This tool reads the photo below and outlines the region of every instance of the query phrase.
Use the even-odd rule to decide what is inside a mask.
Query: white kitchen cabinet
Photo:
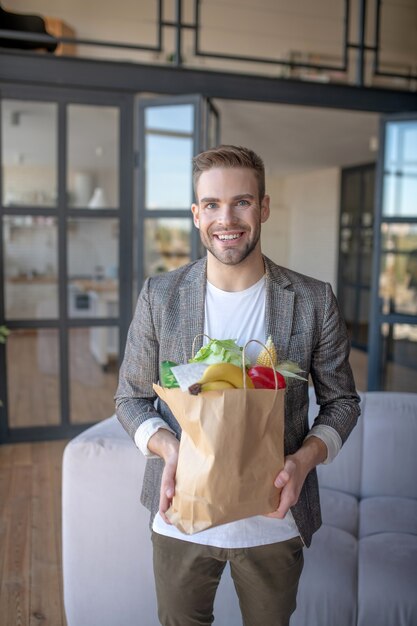
[[[18,281],[6,281],[5,286],[5,317],[10,320],[19,319],[56,319],[58,316],[58,301],[57,284],[53,281],[23,279]]]
[[[118,331],[118,327],[106,327],[90,327],[90,350],[97,362],[105,369],[111,360],[117,358],[119,349]],[[92,317],[102,317],[106,318],[118,316],[118,302],[117,293],[105,292],[98,292],[90,291],[89,293],[91,304],[91,313]]]

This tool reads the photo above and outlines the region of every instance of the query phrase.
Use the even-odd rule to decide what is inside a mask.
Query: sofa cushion
[[[360,416],[356,425],[346,442],[333,462],[327,465],[318,465],[317,470],[320,487],[324,487],[344,492],[359,497],[361,492],[362,449],[363,425],[363,418]],[[312,426],[315,417],[318,415],[319,409],[315,397],[314,390],[311,386],[309,389],[310,402],[309,409],[309,422]],[[366,409],[366,396],[361,393],[361,408],[362,414]]]
[[[403,533],[391,533],[374,534],[359,541],[359,573],[358,596],[358,626],[368,626],[376,624],[380,626],[410,626],[417,623],[417,596],[416,592],[417,570],[417,536]]]
[[[358,501],[354,496],[330,489],[320,488],[320,498],[323,524],[335,527],[343,530],[356,537],[358,536],[358,524],[359,506]]]
[[[416,452],[417,438],[417,394],[408,393],[368,392],[366,398],[364,428],[364,457],[362,469],[362,497],[377,496],[407,497],[417,499],[417,456]]]
[[[290,626],[321,626],[330,625],[356,626],[357,600],[357,540],[349,533],[334,527],[324,525],[314,534],[311,546],[308,550],[304,550],[304,568],[300,581],[297,602],[297,608],[290,621]],[[375,623],[371,621],[368,626]]]
[[[370,497],[361,501],[359,507],[360,513],[359,536],[364,537],[374,534],[388,532],[417,534],[417,501],[409,498],[391,497]]]

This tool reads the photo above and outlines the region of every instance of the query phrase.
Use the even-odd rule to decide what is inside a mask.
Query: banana
[[[201,385],[201,392],[216,390],[220,390],[232,388],[236,388],[229,382],[221,380],[217,381],[209,382],[202,384]]]
[[[243,388],[244,386],[242,371],[241,367],[228,363],[219,363],[210,365],[205,371],[199,382],[202,385],[213,382],[220,381],[225,381],[231,383],[232,386],[236,388]],[[246,380],[246,388],[255,388],[249,376],[245,372]]]

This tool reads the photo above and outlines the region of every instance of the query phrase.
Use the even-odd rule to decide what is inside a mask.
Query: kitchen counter
[[[58,277],[54,275],[35,275],[32,277],[25,275],[18,275],[20,276],[6,277],[6,282],[14,284],[56,284],[58,280]]]
[[[118,287],[118,281],[111,279],[96,280],[88,279],[79,279],[71,282],[73,286],[84,292],[93,291],[98,293],[109,292],[113,292],[117,291]]]

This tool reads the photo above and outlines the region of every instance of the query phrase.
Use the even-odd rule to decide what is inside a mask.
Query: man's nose
[[[225,203],[220,206],[219,214],[218,215],[218,219],[221,223],[228,224],[234,223],[236,220],[236,214],[235,207],[231,204]]]

